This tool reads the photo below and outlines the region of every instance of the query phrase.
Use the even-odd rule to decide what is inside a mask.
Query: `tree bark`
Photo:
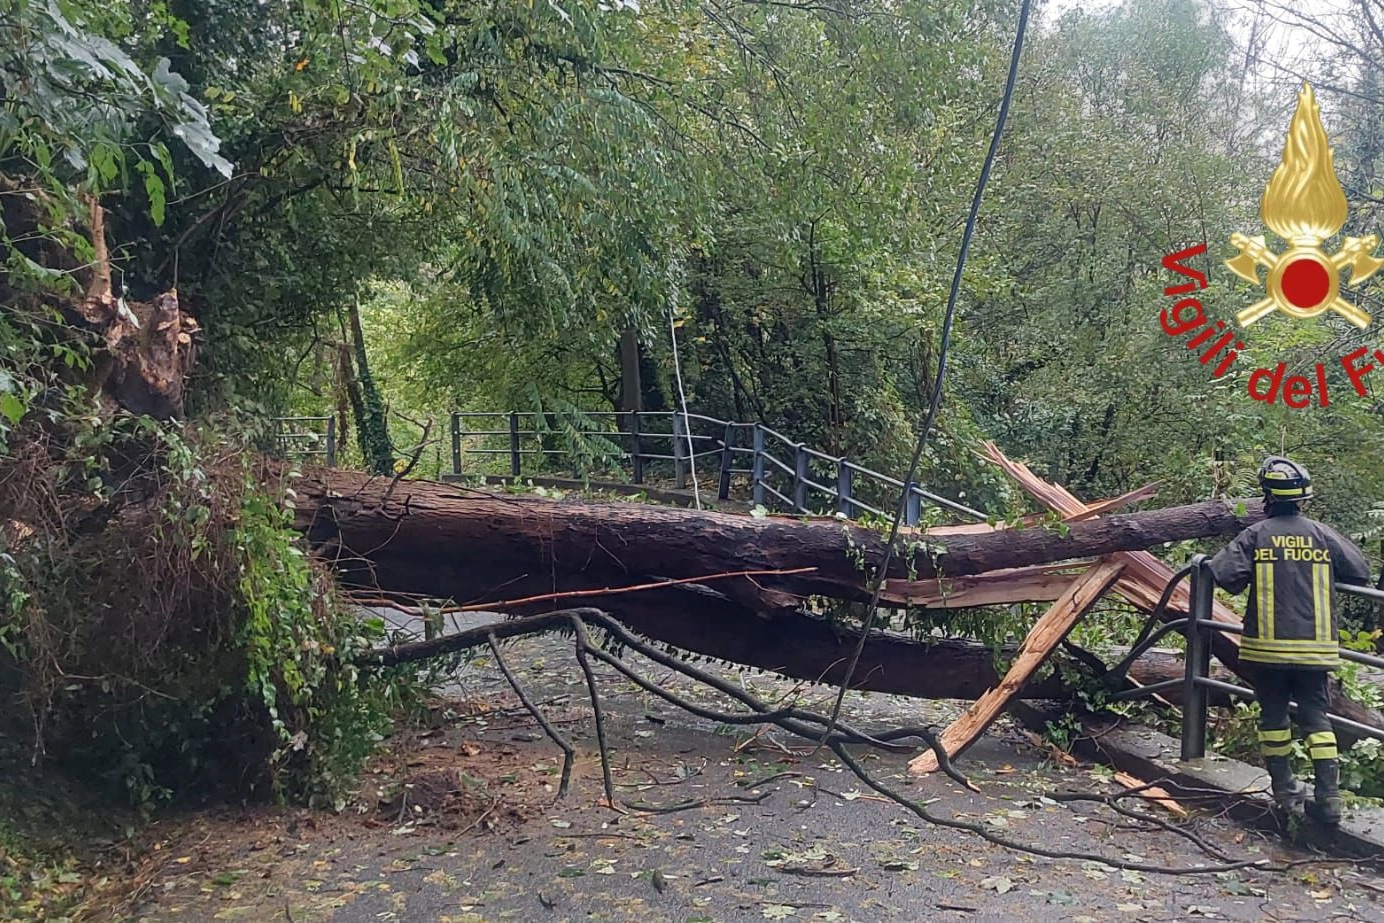
[[[387,474],[393,472],[394,454],[389,435],[383,400],[375,383],[370,369],[364,334],[360,316],[358,299],[353,298],[347,309],[354,362],[354,373],[350,379],[348,386],[356,419],[358,441],[365,463],[370,470],[378,474]]]
[[[620,410],[624,412],[638,412],[642,410],[642,386],[640,370],[640,348],[636,331],[632,328],[626,328],[621,334],[619,341],[620,387]]]
[[[851,600],[864,599],[869,576],[883,559],[883,541],[876,532],[840,521],[771,517],[759,518],[632,504],[556,502],[542,498],[464,492],[447,485],[417,481],[401,482],[344,471],[329,471],[305,478],[296,485],[298,525],[314,544],[332,550],[345,583],[475,602],[507,598],[503,587],[519,575],[541,575],[563,589],[574,576],[598,586],[635,584],[639,575],[670,578],[699,577],[732,571],[814,568],[812,574],[724,581],[716,589],[748,598],[768,596],[765,614],[796,607],[785,596],[819,595]],[[1243,517],[1225,502],[1213,501],[1140,513],[1105,516],[1062,529],[1032,528],[946,535],[943,542],[906,530],[904,552],[895,556],[889,577],[901,580],[968,576],[1001,569],[1065,561],[1204,537],[1231,536],[1263,515],[1259,502],[1250,502]]]

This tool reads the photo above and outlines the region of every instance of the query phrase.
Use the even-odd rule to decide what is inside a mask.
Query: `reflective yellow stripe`
[[[1258,734],[1261,752],[1266,756],[1282,756],[1289,755],[1292,751],[1291,733],[1290,729],[1261,729]]]
[[[1306,738],[1310,756],[1313,760],[1338,759],[1338,753],[1336,737],[1333,731],[1322,731],[1308,734]]]
[[[1334,653],[1338,651],[1338,646],[1333,644],[1324,644],[1311,639],[1274,639],[1252,638],[1247,637],[1244,642],[1244,646],[1254,647],[1266,650],[1300,650],[1318,653]]]
[[[1240,658],[1245,661],[1275,665],[1285,665],[1334,669],[1340,665],[1339,654],[1307,653],[1296,650],[1258,650],[1247,644],[1241,647]]]
[[[1287,756],[1292,754],[1293,747],[1291,742],[1278,744],[1262,743],[1260,747],[1262,755],[1267,756]],[[1327,757],[1320,757],[1324,759]]]
[[[1288,727],[1281,729],[1259,729],[1258,736],[1260,741],[1268,741],[1273,742],[1291,740],[1291,731]]]
[[[1241,652],[1243,657],[1269,662],[1334,663],[1339,661],[1339,655],[1326,653],[1271,649],[1263,650],[1248,646],[1243,646]]]
[[[1258,590],[1257,606],[1258,634],[1261,638],[1270,639],[1274,638],[1274,618],[1273,565],[1268,562],[1261,562],[1256,565],[1256,582]]]
[[[1329,565],[1317,562],[1313,567],[1314,606],[1315,624],[1315,637],[1318,642],[1336,644],[1330,630],[1331,616],[1330,574]]]

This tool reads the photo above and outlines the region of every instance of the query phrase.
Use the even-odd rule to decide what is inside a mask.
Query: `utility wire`
[[[675,319],[675,305],[669,305],[669,319],[675,375],[688,450],[688,458],[693,488],[695,510],[701,511],[702,507],[696,469],[696,454],[692,434],[681,370],[678,347],[677,326]],[[674,299],[677,289],[673,288]],[[675,434],[673,438],[675,443],[677,439]],[[676,454],[676,444],[673,452]]]
[[[700,511],[702,507],[696,469],[695,452],[682,377],[679,358],[676,327],[671,310],[669,316],[675,374],[682,414],[684,419],[684,427],[688,450],[688,458],[693,489],[695,508]]]
[[[877,614],[881,592],[894,554],[896,540],[915,476],[940,404],[947,367],[947,358],[958,295],[979,209],[1005,125],[1015,84],[1032,0],[1023,0],[1016,31],[1005,88],[990,145],[978,180],[964,232],[944,317],[936,375],[929,406],[911,458],[901,495],[893,517],[882,562],[874,578],[870,601],[858,641],[848,664],[828,723],[818,744],[819,749],[835,730],[843,702]]]

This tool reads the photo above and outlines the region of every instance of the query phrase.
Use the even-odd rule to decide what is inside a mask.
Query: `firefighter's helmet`
[[[1265,460],[1259,472],[1259,483],[1268,502],[1297,502],[1309,499],[1313,496],[1310,476],[1304,467],[1286,458],[1278,456],[1269,456]]]

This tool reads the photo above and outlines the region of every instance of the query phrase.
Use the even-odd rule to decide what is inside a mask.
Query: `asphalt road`
[[[689,716],[602,669],[601,683],[617,797],[637,807],[622,814],[604,806],[589,700],[567,640],[552,635],[506,646],[506,660],[579,754],[571,793],[555,798],[561,754],[521,709],[487,656],[462,664],[448,693],[457,702],[421,733],[399,736],[368,777],[360,798],[340,814],[258,808],[195,816],[170,825],[137,920],[410,921],[793,921],[1016,920],[1383,920],[1384,878],[1341,865],[1301,865],[1288,871],[1156,874],[1118,870],[1094,861],[1047,859],[989,844],[970,832],[933,826],[873,792],[828,753],[780,732],[718,726]],[[1114,791],[1107,772],[1055,764],[1014,729],[999,725],[969,752],[959,766],[981,790],[973,793],[944,777],[909,778],[904,754],[868,754],[868,770],[938,814],[1041,847],[1185,869],[1219,862],[1180,834],[1116,814],[1103,804],[1055,802],[1050,793]],[[963,705],[851,694],[845,718],[863,727],[948,722]],[[1310,858],[1223,819],[1201,817],[1188,828],[1212,849],[1236,860],[1300,861]],[[720,666],[719,672],[769,698],[798,693],[808,707],[829,708],[831,690]],[[646,675],[706,702],[724,703],[663,667],[642,662]]]

